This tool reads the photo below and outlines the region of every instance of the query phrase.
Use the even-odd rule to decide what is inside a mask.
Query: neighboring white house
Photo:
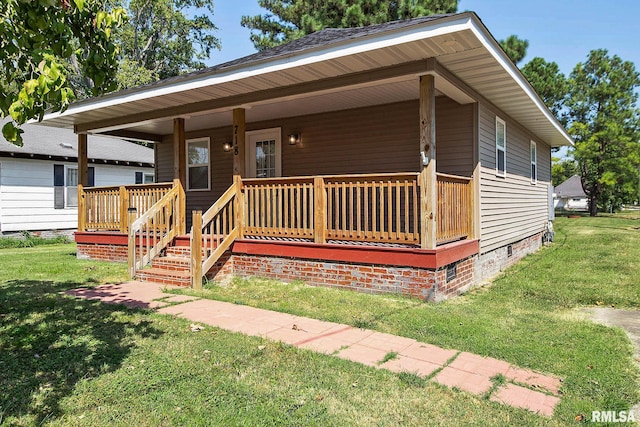
[[[556,209],[575,210],[588,210],[588,199],[582,187],[581,180],[578,175],[574,175],[557,186],[554,191],[554,206]]]
[[[77,137],[71,130],[52,128],[35,125],[24,125],[24,145],[19,147],[6,141],[0,135],[0,234],[20,231],[77,229],[77,186],[78,182],[77,159]],[[149,148],[120,139],[88,135],[89,186],[108,186],[154,182],[154,150]]]

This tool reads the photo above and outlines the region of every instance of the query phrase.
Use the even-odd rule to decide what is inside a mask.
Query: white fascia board
[[[327,48],[319,48],[296,54],[239,66],[209,75],[182,82],[121,95],[115,93],[104,98],[98,99],[70,107],[63,113],[57,112],[45,115],[44,120],[49,120],[64,116],[78,114],[84,112],[118,105],[159,96],[217,85],[237,80],[303,66],[402,44],[466,30],[472,28],[470,15],[463,15],[455,19],[444,18],[436,23],[430,23],[425,26],[417,25],[374,35],[361,37],[355,40],[334,44]]]
[[[554,127],[566,140],[569,145],[574,146],[574,141],[558,121],[551,113],[528,82],[516,68],[512,61],[506,55],[503,51],[497,44],[484,25],[480,24],[475,20],[470,27],[471,31],[475,34],[478,39],[494,58],[521,88],[529,97],[540,111]]]

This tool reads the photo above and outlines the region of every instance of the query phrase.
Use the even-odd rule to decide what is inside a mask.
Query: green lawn
[[[392,296],[375,296],[255,280],[238,280],[226,288],[210,285],[205,296],[354,324],[413,337],[423,341],[501,358],[522,366],[560,375],[565,379],[563,400],[552,420],[422,380],[410,374],[395,374],[323,355],[212,328],[196,333],[189,332],[189,322],[145,311],[75,299],[59,294],[64,289],[126,279],[126,265],[75,260],[73,244],[0,250],[0,424],[15,425],[343,425],[565,425],[573,422],[576,415],[594,410],[622,410],[638,399],[638,371],[633,367],[630,343],[621,331],[591,324],[580,315],[579,306],[596,304],[639,307],[640,284],[632,279],[640,274],[639,220],[610,218],[558,219],[556,244],[517,264],[491,286],[438,305]]]

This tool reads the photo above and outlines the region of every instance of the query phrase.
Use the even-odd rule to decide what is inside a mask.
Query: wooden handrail
[[[462,177],[443,174],[437,174],[437,219],[436,224],[437,228],[436,239],[438,244],[444,243],[461,239],[473,238],[474,233],[473,226],[474,204],[473,192],[474,188],[472,178]]]
[[[172,240],[184,229],[184,217],[185,196],[183,188],[178,181],[174,181],[172,188],[157,202],[130,224],[128,241],[129,249],[129,269],[130,277],[134,278],[137,270],[144,268],[167,247]]]
[[[201,211],[194,211],[191,232],[192,276],[192,287],[198,290],[202,288],[202,279],[220,257],[239,236],[239,217],[237,200],[241,186],[239,179],[234,179],[234,183],[226,191],[203,215]]]

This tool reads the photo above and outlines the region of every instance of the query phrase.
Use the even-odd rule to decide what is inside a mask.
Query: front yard
[[[59,295],[64,289],[126,279],[126,266],[76,260],[72,244],[0,251],[0,424],[29,425],[44,423],[67,425],[423,425],[564,425],[575,422],[575,417],[596,410],[623,410],[640,400],[638,369],[633,363],[633,351],[624,332],[591,323],[581,308],[595,305],[640,309],[640,221],[629,218],[558,218],[556,243],[514,266],[490,285],[439,305],[393,296],[376,296],[256,280],[237,280],[225,288],[210,283],[200,296],[314,317],[406,336],[437,345],[486,355],[564,378],[562,400],[551,420],[428,382],[410,374],[395,374],[267,341],[209,328],[197,333],[190,332],[188,322],[150,312],[100,304]]]

